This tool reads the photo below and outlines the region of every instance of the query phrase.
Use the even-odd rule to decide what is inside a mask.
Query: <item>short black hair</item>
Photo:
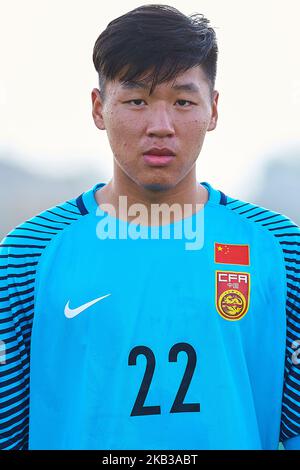
[[[147,73],[147,77],[142,77],[151,83],[150,94],[157,84],[174,79],[180,74],[195,66],[201,65],[209,82],[211,90],[214,88],[216,76],[218,49],[215,31],[209,24],[209,20],[200,14],[185,15],[173,7],[166,5],[154,4],[141,6],[111,21],[106,28],[96,40],[93,51],[93,62],[99,77],[100,90],[102,94],[106,80],[114,80],[118,78],[123,82],[136,81]]]

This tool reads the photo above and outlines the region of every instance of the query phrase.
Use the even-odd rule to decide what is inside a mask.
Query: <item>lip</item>
[[[148,165],[151,166],[158,166],[160,167],[169,165],[173,160],[175,156],[175,153],[170,149],[165,147],[161,148],[157,147],[154,147],[143,153],[144,162]]]
[[[159,156],[155,155],[145,155],[144,153],[143,158],[145,163],[150,166],[158,166],[160,167],[169,165],[173,160],[174,158],[174,156],[170,155]]]
[[[163,156],[173,156],[173,158],[176,154],[169,148],[165,147],[161,148],[157,147],[153,147],[143,153],[143,155]]]

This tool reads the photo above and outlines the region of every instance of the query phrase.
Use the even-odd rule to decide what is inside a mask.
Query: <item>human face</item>
[[[175,80],[157,85],[152,94],[149,96],[149,83],[142,80],[137,82],[123,83],[119,80],[110,81],[106,83],[104,101],[100,96],[99,90],[93,89],[92,93],[93,113],[94,122],[99,129],[106,130],[115,161],[115,179],[117,171],[130,183],[134,182],[145,189],[162,190],[173,188],[185,178],[190,180],[192,174],[195,179],[195,163],[202,147],[206,132],[215,129],[217,122],[217,111],[218,91],[211,93],[208,81],[202,69],[199,65],[177,76]]]

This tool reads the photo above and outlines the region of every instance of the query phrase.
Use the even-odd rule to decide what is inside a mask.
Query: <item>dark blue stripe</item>
[[[13,293],[8,295],[8,296],[4,298],[0,298],[0,302],[2,302],[6,301],[6,302],[15,297],[19,297],[19,296],[28,294],[29,293],[34,291],[34,289],[33,287],[24,291],[17,291]]]
[[[287,221],[284,217],[284,219],[271,222],[264,224],[261,225],[263,226],[267,226],[275,224],[279,224],[284,222],[285,224]]]
[[[23,421],[12,428],[10,430],[2,432],[0,438],[9,438],[13,435],[15,434],[15,438],[16,438],[21,435],[23,435],[24,427],[26,427],[27,426],[26,421],[27,420]],[[7,443],[6,441],[6,445],[7,447]]]
[[[20,351],[20,358],[22,353],[24,355],[26,356],[28,352],[27,349],[28,343],[27,339],[28,333],[24,332],[24,330],[25,326],[23,324],[22,328],[23,328],[21,336],[21,338],[16,338],[18,337],[16,336],[12,336],[9,338],[5,338],[5,344],[7,345],[11,343],[15,343],[19,344],[21,340],[21,342],[24,344],[25,348],[24,350]],[[28,326],[29,336],[29,340],[31,339],[30,336],[32,328],[32,324],[30,324],[26,326]],[[20,339],[20,341],[18,341],[18,339]],[[23,338],[23,342],[22,340]]]
[[[247,219],[250,219],[257,216],[265,213],[269,213],[269,211],[267,210],[263,210],[259,212],[247,217]],[[265,218],[261,219],[260,219],[255,222],[259,222],[267,219]],[[256,208],[259,209],[259,207]]]
[[[284,397],[284,400],[286,400],[286,404],[293,410],[296,406],[294,402],[290,400],[288,396]],[[288,394],[288,390],[283,391],[287,394]]]
[[[5,351],[5,353],[7,356],[12,354],[14,352],[18,352],[18,355],[21,355],[19,354],[20,352],[20,348],[18,344],[16,344],[16,345],[10,348],[6,348]]]
[[[286,270],[291,271],[295,273],[300,273],[300,270],[292,266],[288,265],[286,265]]]
[[[296,256],[300,256],[300,251],[294,250],[290,250],[284,249],[282,250],[284,253],[291,254],[295,254]]]
[[[11,253],[4,255],[0,255],[0,258],[14,258],[18,259],[23,258],[32,258],[41,256],[41,253],[25,254],[12,254]]]
[[[290,315],[291,320],[295,321],[296,324],[299,320],[299,316],[294,315],[293,309],[290,309],[290,306],[288,309],[288,307],[286,308],[289,313],[289,317]]]
[[[9,278],[25,277],[29,275],[33,275],[36,274],[36,271],[27,271],[29,272],[20,273],[8,274],[7,276],[1,277],[0,278],[1,282],[3,280],[7,280]]]
[[[221,196],[220,199],[220,204],[223,205],[227,205],[227,196],[221,191],[219,191]]]
[[[244,211],[240,212],[240,215],[247,213],[257,208],[255,207],[253,207]]]
[[[29,331],[23,334],[24,340],[24,341],[26,348],[30,346],[31,336],[31,328]]]
[[[20,360],[24,360],[21,358],[25,355],[26,357],[27,352],[26,345],[24,344],[24,340],[25,336],[32,328],[32,322],[27,322],[24,320],[22,325],[20,327],[22,332],[16,333],[20,336],[17,336],[14,330],[11,330],[14,334],[9,337],[3,338],[3,342],[4,342],[6,347],[10,347],[8,346],[12,344],[14,345],[15,344],[19,345],[19,351],[16,355],[9,359],[6,363],[9,363],[14,361],[16,362]],[[22,345],[26,346],[25,347],[25,349],[21,348]],[[0,371],[2,370],[0,367]]]
[[[36,280],[32,279],[28,279],[30,280],[18,283],[12,284],[8,284],[8,285],[4,287],[0,287],[0,291],[4,291],[12,289],[12,288],[21,287],[25,286],[34,282]]]
[[[300,281],[295,277],[289,274],[287,274],[286,278],[295,282],[296,282]]]
[[[271,219],[271,218],[275,218],[276,217],[281,216],[281,214],[273,214],[275,215],[271,215],[267,217],[260,219],[257,221],[255,222],[260,222]],[[265,211],[268,212],[270,211]],[[263,223],[262,225],[264,225]]]
[[[286,305],[290,307],[290,308],[298,313],[300,313],[300,308],[298,307],[294,304],[293,304],[287,300],[286,304],[288,304]]]
[[[287,331],[287,341],[288,345],[287,346],[292,349],[294,349],[291,347],[293,342],[298,340],[299,339],[299,335],[296,330],[300,330],[294,324],[288,321],[287,322],[287,326],[289,329],[293,331]],[[293,350],[296,351],[296,350],[297,349]]]
[[[300,243],[299,243],[295,241],[279,241],[280,244],[285,245],[293,245],[300,246]],[[295,234],[294,235],[295,237]]]
[[[14,367],[5,371],[2,371],[0,368],[0,377],[6,378],[8,376],[14,373],[15,372],[20,372],[18,371],[22,370],[24,374],[24,369],[23,365],[19,364]],[[8,360],[7,363],[9,362]]]
[[[68,204],[76,208],[77,208],[77,206],[69,201],[67,201],[67,205]]]
[[[29,236],[23,235],[18,235],[10,234],[6,236],[8,237],[17,238],[28,239],[44,241],[49,241],[52,239],[50,238],[34,237],[27,235]]]
[[[28,228],[22,227],[16,227],[15,230],[23,230],[39,233],[43,233],[51,235],[56,235],[56,233],[55,232],[43,231],[35,229]]]
[[[269,231],[273,232],[271,231],[273,231],[285,229],[290,228],[297,228],[297,226],[295,225],[290,225],[282,227],[269,228]]]
[[[18,307],[19,305],[23,305],[29,302],[34,301],[34,296],[30,296],[30,297],[20,300],[12,304],[11,305],[11,309]]]
[[[295,323],[293,323],[289,320],[293,320],[288,317],[287,322],[287,327],[288,327],[293,331],[295,332],[295,335],[300,333],[300,318],[298,322],[297,322],[299,326],[295,325]],[[290,332],[287,332],[287,339],[291,341]],[[298,335],[296,339],[295,337],[293,340],[297,340],[300,339]]]
[[[61,206],[56,206],[56,208],[60,208],[59,209],[67,212],[70,213],[77,215],[80,215],[80,212],[77,212],[69,210]],[[77,208],[77,207],[72,204],[72,206]]]
[[[3,324],[9,322],[13,322],[13,324],[17,327],[23,328],[24,326],[19,323],[24,322],[25,322],[28,324],[30,324],[30,322],[33,318],[34,313],[32,313],[32,314],[21,317],[16,321],[14,323],[12,316],[9,316],[0,320],[0,324]]]
[[[37,223],[37,222],[28,221],[25,223],[28,223],[39,226],[46,228],[52,229],[60,231],[61,230],[63,230],[63,228],[60,228],[46,225]]]
[[[24,390],[18,395],[11,398],[6,401],[1,403],[1,407],[6,408],[4,407],[8,407],[22,400],[28,396],[28,389]],[[0,414],[0,418],[1,420],[1,416]],[[24,402],[21,403],[24,404]]]
[[[24,409],[29,403],[29,398],[27,395],[27,399],[23,402],[8,410],[0,413],[0,420],[3,420],[7,418],[8,417],[12,416],[12,414],[15,414]]]
[[[293,258],[284,258],[286,262],[298,264],[300,264],[300,259],[298,260],[295,258],[291,259]]]
[[[56,216],[61,217],[68,220],[78,220],[78,218],[73,218],[64,216],[60,214],[58,214],[50,210],[46,211]]]
[[[283,407],[282,405],[283,410],[290,419],[297,422],[298,419],[299,423],[300,425],[300,419],[299,415],[289,409],[285,403],[283,403]],[[294,426],[292,422],[291,425],[293,425]],[[299,427],[298,430],[299,432]]]
[[[291,414],[289,411],[289,414],[286,412],[290,410],[284,409],[286,410],[281,410],[283,411],[287,414],[288,414],[288,416],[284,416],[284,414],[282,419],[286,421],[286,425],[290,427],[289,428],[296,434],[299,434],[299,425],[295,425],[289,418],[293,419]],[[295,422],[295,419],[294,420]]]
[[[3,377],[7,377],[7,375],[11,374],[11,369],[13,368],[2,370],[2,369],[6,368],[7,366],[16,364],[16,367],[18,364],[16,363],[20,362],[22,366],[22,368],[27,370],[28,362],[28,360],[26,356],[26,351],[23,351],[21,354],[20,350],[16,355],[6,360],[4,365],[2,365],[1,369],[2,371],[1,374],[3,374]],[[25,354],[25,358],[23,357]]]
[[[227,201],[227,205],[233,204],[234,203],[238,201],[237,199],[233,200],[232,200],[228,202]]]
[[[28,448],[28,434],[29,428],[28,421],[27,419],[24,423],[25,426],[23,431],[17,435],[3,443],[0,444],[0,448],[1,450],[8,449],[9,446],[9,450],[24,450]],[[17,444],[13,447],[10,447],[14,444]],[[21,438],[18,436],[22,436]]]
[[[290,290],[295,291],[300,293],[300,288],[297,288],[299,287],[293,285],[289,283],[287,283],[287,286]]]
[[[284,422],[282,422],[282,428],[280,436],[281,441],[285,441],[285,440],[295,436],[299,434],[293,434],[286,426]]]
[[[14,316],[18,316],[16,315],[27,313],[25,312],[29,311],[29,307],[31,308],[35,308],[34,307],[33,303],[31,306],[25,308],[17,311],[18,312],[14,312]],[[1,310],[0,308],[0,312],[10,312],[11,310],[11,308],[2,308]]]
[[[298,390],[294,387],[294,383],[291,383],[288,376],[288,378],[286,382],[291,388],[292,386],[292,391],[289,387],[288,389],[286,386],[284,391],[286,395],[294,400],[298,403],[299,403],[300,397],[299,393],[293,393],[297,391],[300,391],[300,390]],[[295,404],[296,403],[290,402],[294,404],[291,407],[295,409],[298,408],[300,412],[300,406],[298,406]],[[289,375],[291,374],[292,370],[292,368],[289,373]],[[284,402],[286,397],[284,397],[283,400]]]
[[[297,233],[285,233],[281,234],[274,234],[274,236],[279,238],[280,237],[293,237],[297,236]]]
[[[44,249],[45,247],[46,246],[32,245],[28,245],[12,244],[2,244],[0,247],[17,248],[35,248]]]
[[[14,387],[14,389],[19,388],[17,389],[22,390],[29,382],[29,375],[23,381],[24,374],[23,368],[22,370],[21,368],[21,373],[18,375],[14,377],[1,382],[1,386],[6,387],[12,384],[14,384],[18,381],[22,381],[18,386]],[[28,369],[28,374],[29,374],[29,370]]]
[[[83,194],[82,194],[76,199],[76,203],[79,210],[82,216],[88,214],[88,211],[85,205],[84,206],[83,198]]]
[[[0,269],[15,268],[22,268],[30,266],[35,266],[39,263],[37,262],[31,262],[33,263],[16,264],[9,264],[2,266],[0,266]]]
[[[62,221],[54,220],[48,218],[41,215],[37,215],[36,217],[41,218],[41,219],[49,221],[54,223],[58,223],[66,225],[70,225],[70,223]]]
[[[248,203],[244,203],[238,206],[233,208],[233,210],[237,210],[243,207],[251,205]]]
[[[29,384],[29,375],[28,378],[23,381],[21,385],[20,383],[19,385],[12,388],[11,389],[4,392],[0,392],[0,399],[3,399],[11,395],[21,391],[22,392]],[[18,379],[14,378],[15,381],[18,381],[16,380]]]
[[[7,360],[7,363],[13,363],[14,360],[16,363],[21,360],[23,360],[23,355],[25,358],[24,360],[27,360],[27,354],[29,353],[28,349],[28,345],[26,339],[26,338],[29,334],[29,341],[31,338],[32,325],[23,325],[23,329],[21,333],[20,332],[19,337],[15,336],[10,336],[12,337],[2,340],[4,341],[6,346],[7,346],[12,343],[12,344],[16,344],[20,345],[20,342],[24,348],[25,349],[20,350],[18,354],[14,356],[11,360]],[[1,374],[1,368],[0,370],[0,376]],[[25,365],[27,365],[26,363],[25,361]],[[28,328],[25,327],[28,326]]]
[[[21,413],[17,416],[16,416],[4,423],[0,423],[0,430],[2,430],[6,429],[11,426],[19,422],[23,419],[25,419],[27,418],[29,413],[28,410],[29,409],[24,409],[23,413]]]
[[[15,322],[14,322],[12,327],[0,330],[2,335],[16,331],[15,330],[15,328],[21,320],[27,324],[23,325],[18,325],[22,328],[27,328],[27,326],[31,326],[31,322],[29,321],[27,316],[24,317],[19,319]],[[31,305],[17,312],[16,316],[22,312],[22,313],[26,313],[31,310],[33,311],[33,305]]]

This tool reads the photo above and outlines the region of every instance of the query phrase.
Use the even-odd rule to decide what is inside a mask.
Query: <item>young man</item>
[[[0,254],[1,334],[0,447],[4,449],[99,449],[277,449],[280,439],[287,449],[300,449],[300,372],[298,360],[300,331],[300,232],[298,226],[284,216],[225,195],[208,184],[197,182],[195,167],[206,133],[216,128],[218,93],[214,88],[217,57],[216,36],[207,19],[200,15],[188,17],[168,6],[148,5],[136,9],[111,22],[95,43],[93,58],[101,87],[92,91],[93,118],[97,128],[106,130],[114,157],[114,174],[108,184],[101,183],[78,197],[48,210],[17,227],[2,241]],[[157,206],[162,209],[155,219]]]

